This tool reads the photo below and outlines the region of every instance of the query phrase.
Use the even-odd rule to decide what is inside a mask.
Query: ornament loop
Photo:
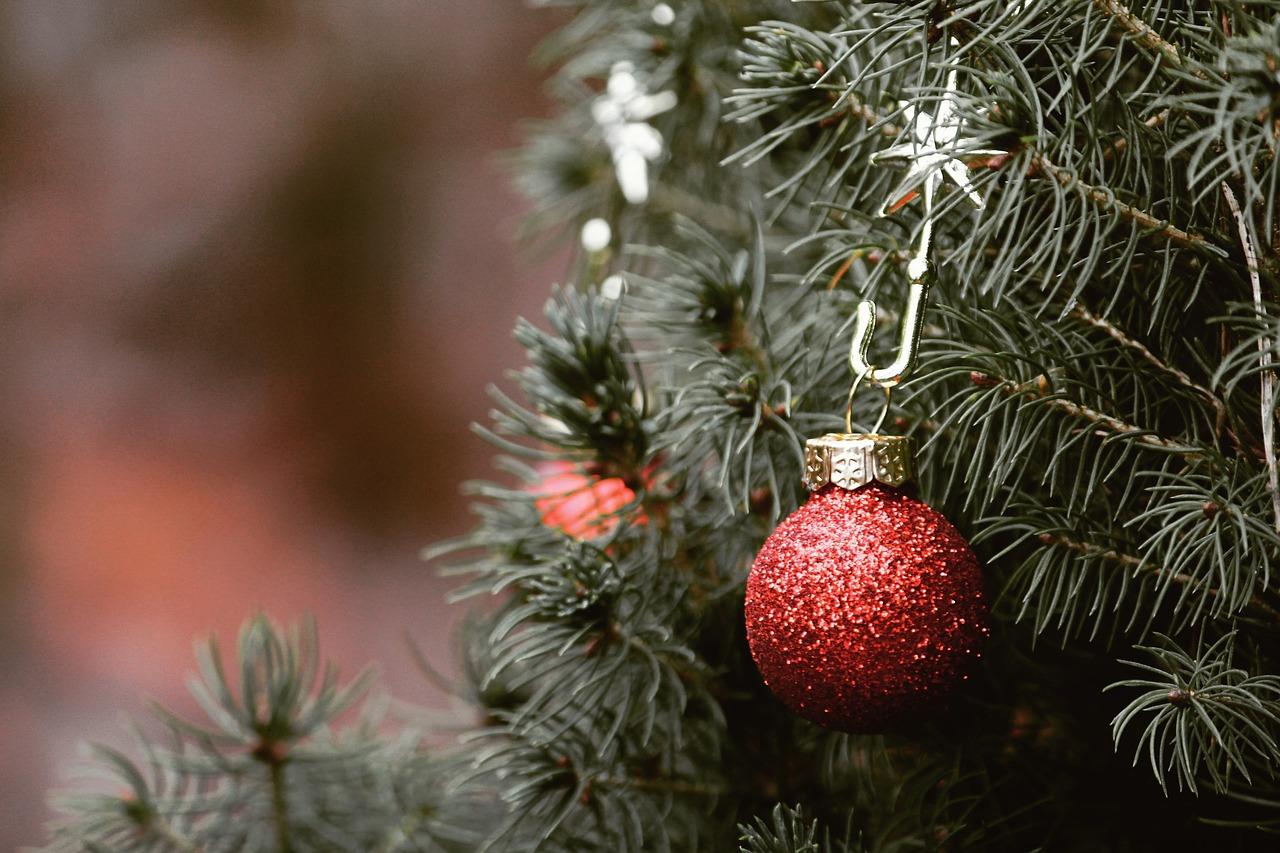
[[[847,397],[845,416],[845,430],[848,435],[854,433],[852,419],[853,400],[863,380],[868,378],[870,371],[864,371],[856,374]],[[893,384],[881,385],[885,394],[885,399],[883,407],[879,416],[869,433],[878,435],[886,419],[890,406]]]

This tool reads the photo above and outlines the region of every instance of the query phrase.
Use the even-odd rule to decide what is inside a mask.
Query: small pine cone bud
[[[1043,395],[1048,393],[1051,389],[1049,378],[1045,374],[1041,374],[1036,379],[1036,387],[1039,393]]]
[[[258,743],[251,753],[253,758],[265,764],[273,766],[283,764],[286,756],[283,746],[271,740],[265,739]]]
[[[1206,501],[1202,507],[1202,511],[1206,517],[1211,518],[1215,516],[1221,509],[1220,505],[1213,501]]]
[[[1013,158],[1012,152],[1005,152],[1000,154],[994,155],[987,158],[978,164],[992,170],[998,170],[1004,167],[1007,162]]]
[[[994,387],[999,384],[999,381],[987,374],[977,371],[970,372],[970,380],[975,386],[986,388]]]
[[[763,513],[769,510],[772,505],[772,493],[768,487],[760,487],[751,492],[749,498],[751,511],[755,513]]]
[[[1054,535],[1045,532],[1039,534],[1037,538],[1043,545],[1052,545],[1055,541]]]
[[[1193,698],[1193,692],[1178,688],[1170,691],[1167,695],[1168,702],[1176,707],[1185,708],[1190,706]]]

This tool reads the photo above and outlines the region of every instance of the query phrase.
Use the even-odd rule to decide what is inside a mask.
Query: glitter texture
[[[750,649],[767,686],[793,711],[826,727],[860,733],[881,732],[901,727],[938,708],[949,692],[968,676],[988,632],[980,569],[968,543],[940,513],[897,489],[873,483],[850,491],[828,484],[776,528],[757,556],[747,582],[745,613]]]

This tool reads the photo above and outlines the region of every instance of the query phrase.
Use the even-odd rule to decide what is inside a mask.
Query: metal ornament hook
[[[924,311],[930,284],[928,274],[910,283],[907,302],[902,313],[898,349],[894,360],[883,366],[875,366],[868,359],[867,354],[873,338],[876,321],[876,307],[874,302],[867,300],[857,305],[850,359],[850,364],[855,376],[864,377],[873,386],[887,388],[901,384],[915,368],[924,319]]]
[[[872,432],[877,434],[887,415],[892,388],[905,380],[915,367],[924,320],[924,314],[932,277],[932,265],[930,259],[933,223],[933,205],[936,182],[927,179],[922,188],[924,211],[920,242],[907,267],[911,279],[907,300],[902,313],[897,355],[889,364],[878,367],[870,362],[867,355],[874,336],[876,321],[876,306],[872,300],[864,300],[857,305],[850,354],[850,364],[855,377],[848,396],[845,421],[847,431],[852,433],[852,402],[857,390],[863,381],[885,390],[885,404]]]
[[[875,365],[867,357],[875,333],[876,307],[873,301],[864,300],[857,306],[849,360],[854,377],[846,409],[846,427],[851,429],[853,397],[863,381],[886,390],[886,403],[874,430],[879,431],[887,413],[892,388],[906,380],[915,368],[929,290],[933,277],[931,249],[935,215],[934,203],[936,190],[948,177],[975,207],[982,209],[984,200],[968,179],[969,166],[957,157],[956,140],[961,130],[961,122],[957,117],[957,71],[953,68],[947,72],[945,88],[938,108],[932,115],[913,104],[903,104],[904,113],[913,124],[913,139],[873,155],[873,160],[884,158],[907,158],[910,162],[907,176],[880,208],[879,215],[886,216],[911,198],[898,201],[899,191],[919,186],[923,204],[919,243],[906,264],[911,286],[901,317],[898,350],[893,360],[882,366]],[[983,150],[968,150],[967,154],[998,154],[1003,152]],[[954,37],[951,45],[959,46]]]

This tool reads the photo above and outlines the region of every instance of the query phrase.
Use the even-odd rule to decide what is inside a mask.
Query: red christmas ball
[[[869,734],[899,728],[940,707],[948,694],[970,674],[987,633],[987,612],[978,564],[966,540],[938,511],[897,489],[873,482],[852,490],[826,484],[773,531],[758,554],[748,578],[745,605],[747,635],[751,652],[767,686],[793,711],[825,727]]]

